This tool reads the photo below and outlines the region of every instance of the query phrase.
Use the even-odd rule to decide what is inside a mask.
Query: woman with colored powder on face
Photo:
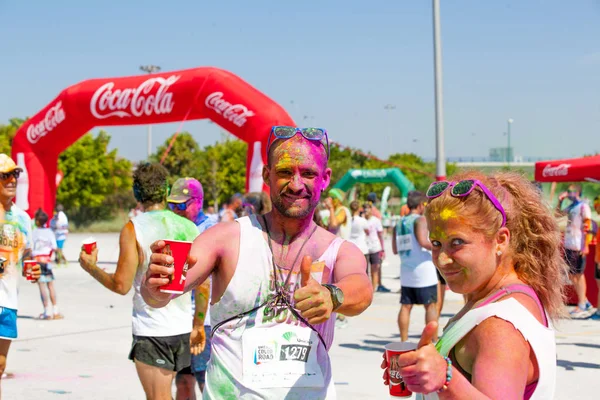
[[[425,327],[417,350],[399,357],[401,375],[411,391],[428,394],[427,399],[529,399],[554,399],[556,368],[556,348],[552,321],[564,315],[563,288],[568,269],[561,255],[559,230],[549,208],[542,203],[535,187],[517,174],[499,173],[488,176],[474,171],[453,177],[452,181],[434,182],[427,191],[429,202],[425,214],[429,228],[434,262],[452,291],[466,295],[467,302],[461,311],[449,321],[439,342],[434,346],[431,341],[439,326],[434,321]]]

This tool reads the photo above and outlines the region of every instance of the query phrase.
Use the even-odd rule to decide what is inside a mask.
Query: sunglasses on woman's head
[[[287,140],[293,137],[299,132],[305,139],[313,141],[318,141],[322,143],[327,152],[327,159],[329,159],[330,153],[330,147],[329,145],[327,131],[322,128],[302,128],[287,126],[273,126],[268,139],[266,151],[268,153],[272,143],[277,139]]]
[[[476,179],[469,179],[456,182],[452,181],[443,181],[433,182],[429,187],[426,193],[426,197],[429,199],[433,199],[442,195],[447,189],[451,188],[450,193],[453,197],[466,197],[478,186],[486,196],[492,203],[497,210],[502,214],[503,221],[502,222],[502,226],[506,226],[506,214],[504,209],[499,201],[487,187],[483,183]]]
[[[17,169],[10,172],[4,173],[0,173],[0,180],[7,180],[12,176],[14,176],[16,180],[17,179],[20,177],[21,171]]]

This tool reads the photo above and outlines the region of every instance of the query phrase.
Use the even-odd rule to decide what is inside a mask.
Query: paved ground
[[[66,318],[59,321],[42,321],[34,319],[42,310],[37,287],[22,280],[20,296],[19,339],[12,344],[9,355],[7,372],[15,375],[11,378],[2,381],[4,399],[119,399],[144,399],[143,393],[132,364],[127,359],[131,338],[130,318],[131,310],[131,294],[121,297],[106,290],[80,269],[77,263],[78,247],[85,235],[72,235],[67,242],[66,254],[71,264],[55,271],[60,307]],[[387,399],[387,388],[381,384],[381,373],[379,366],[384,345],[389,342],[398,340],[396,317],[398,309],[398,294],[377,294],[371,307],[362,315],[353,319],[345,329],[338,329],[331,353],[339,399]],[[557,330],[558,366],[557,399],[562,400],[598,398],[600,390],[600,321],[562,321]],[[108,270],[114,269],[118,253],[116,234],[97,235],[100,249],[100,259]],[[384,284],[394,290],[399,289],[398,262],[394,257],[384,268]],[[441,324],[461,307],[461,296],[448,292],[448,300]],[[411,327],[411,337],[416,341],[423,327],[424,312],[416,308]]]

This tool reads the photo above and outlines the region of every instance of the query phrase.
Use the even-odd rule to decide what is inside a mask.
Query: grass
[[[70,224],[70,232],[75,233],[83,233],[81,232],[90,233],[107,233],[120,232],[129,219],[127,212],[120,212],[110,220],[98,221],[86,226],[73,226],[73,224]]]

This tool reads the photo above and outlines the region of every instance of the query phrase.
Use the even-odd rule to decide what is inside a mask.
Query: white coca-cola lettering
[[[60,123],[64,121],[66,117],[65,113],[62,107],[62,101],[59,101],[46,112],[45,118],[41,121],[30,125],[27,131],[27,138],[29,142],[33,144],[37,143],[39,139],[57,127]]]
[[[544,168],[542,174],[543,177],[561,176],[565,176],[568,175],[568,171],[570,166],[572,165],[568,164],[561,164],[554,167],[549,164],[547,164]]]
[[[242,127],[247,122],[247,118],[254,116],[254,112],[248,109],[245,105],[239,104],[233,104],[223,99],[223,92],[214,92],[207,96],[205,102],[206,107],[213,110],[238,127]]]
[[[97,119],[104,119],[114,116],[122,117],[140,116],[144,115],[148,116],[152,115],[169,114],[174,108],[173,93],[168,92],[169,87],[175,83],[181,76],[171,76],[167,78],[157,77],[149,79],[140,84],[137,88],[114,89],[115,83],[110,81],[98,88],[92,97],[90,105],[90,111]],[[156,85],[154,84],[159,84],[154,94],[150,94]]]

